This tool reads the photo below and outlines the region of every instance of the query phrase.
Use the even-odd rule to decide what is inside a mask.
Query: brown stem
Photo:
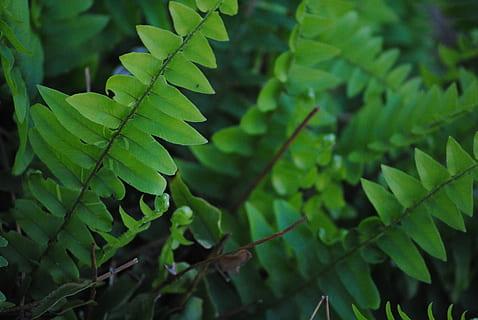
[[[254,248],[255,247],[263,243],[271,240],[275,238],[280,237],[291,231],[297,227],[299,225],[305,222],[306,221],[305,217],[303,217],[298,220],[286,228],[278,232],[266,237],[245,245],[228,254],[232,254],[236,253],[241,250]]]
[[[249,197],[252,192],[261,182],[268,174],[272,169],[275,164],[283,155],[298,136],[302,130],[306,127],[308,123],[312,118],[321,108],[315,106],[303,120],[295,129],[291,135],[282,145],[269,162],[250,184],[247,189],[243,192],[237,201],[233,204],[231,208],[231,212],[236,212]]]
[[[117,274],[126,269],[131,267],[139,262],[140,261],[136,258],[135,258],[131,260],[118,267],[119,268],[114,268],[102,275],[97,278],[97,283],[105,280]]]
[[[267,241],[269,241],[275,238],[280,237],[289,232],[305,221],[305,217],[303,217],[297,221],[283,230],[261,239],[255,241],[245,245],[235,250],[225,253],[219,254],[194,264],[183,270],[172,277],[167,279],[162,283],[160,285],[157,290],[159,294],[159,291],[163,288],[168,285],[176,281],[189,271],[203,265],[212,263],[227,255],[233,255],[242,250],[245,250],[253,248]]]

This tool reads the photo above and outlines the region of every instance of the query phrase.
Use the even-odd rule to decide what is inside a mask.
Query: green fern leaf
[[[98,265],[104,263],[120,248],[133,240],[137,234],[149,228],[151,221],[160,217],[168,207],[167,201],[160,200],[166,187],[165,175],[175,174],[177,168],[169,153],[154,137],[177,144],[188,145],[204,144],[207,140],[185,121],[195,122],[204,121],[204,117],[189,99],[174,86],[179,86],[196,92],[215,93],[207,79],[195,63],[215,68],[215,58],[206,37],[222,40],[228,39],[224,25],[217,11],[223,1],[215,1],[203,17],[193,9],[177,2],[169,3],[174,25],[179,35],[161,29],[148,26],[137,26],[138,34],[151,53],[132,53],[121,56],[120,60],[133,76],[114,75],[107,81],[106,90],[113,93],[113,98],[91,92],[69,96],[44,86],[38,88],[47,106],[38,104],[32,107],[33,127],[28,135],[34,152],[56,179],[44,178],[43,174],[31,173],[28,177],[29,199],[18,200],[14,214],[26,233],[26,237],[13,233],[5,233],[5,239],[16,242],[2,250],[12,263],[20,265],[20,270],[33,270],[35,276],[44,272],[49,273],[57,284],[77,279],[79,275],[77,263],[89,265],[93,232],[101,235],[107,244],[98,250]],[[155,204],[161,208],[150,209],[141,199],[140,206],[144,216],[138,220],[131,217],[121,208],[119,213],[127,230],[118,237],[110,234],[113,218],[100,198],[114,196],[117,200],[125,197],[124,181],[141,192],[157,195]],[[203,240],[212,244],[222,232],[220,228],[220,213],[210,216],[210,207],[182,190],[182,194],[197,205],[198,218],[192,228],[196,231],[202,218],[212,237]],[[85,17],[75,25],[80,25],[91,17]],[[234,4],[229,1],[225,8],[233,8]],[[72,10],[80,13],[83,7]],[[72,39],[79,43],[85,39]]]

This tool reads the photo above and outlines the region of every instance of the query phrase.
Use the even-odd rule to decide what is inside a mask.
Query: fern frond
[[[239,177],[246,182],[237,187],[236,179],[227,178],[233,185],[225,185],[221,190],[240,190],[231,194],[241,194],[241,187],[247,186],[249,180],[262,169],[287,137],[304,118],[307,113],[319,103],[320,94],[340,83],[333,75],[322,70],[324,66],[317,63],[332,61],[340,51],[336,48],[316,40],[304,40],[305,36],[318,26],[308,24],[307,13],[298,9],[298,24],[290,38],[290,51],[283,54],[276,60],[274,77],[265,84],[258,97],[256,106],[249,109],[239,126],[222,129],[213,136],[213,145],[193,147],[193,152],[206,168],[207,177]],[[298,208],[301,204],[302,198],[298,191],[303,188],[313,188],[318,176],[318,164],[331,164],[331,150],[334,143],[334,135],[317,134],[320,120],[313,119],[309,128],[304,128],[297,137],[297,142],[273,167],[270,179],[256,188],[245,207],[251,238],[255,240],[273,232],[275,228],[269,225],[271,220],[276,221],[277,227],[282,228],[299,216]],[[281,243],[265,244],[256,250],[260,265],[267,271],[268,277],[266,285],[254,288],[244,287],[244,283],[257,283],[261,279],[252,272],[242,275],[236,286],[245,302],[261,299],[265,296],[284,297],[312,272],[324,264],[322,252],[327,252],[318,245],[314,234],[318,229],[302,226],[294,233],[285,237],[288,248],[292,249],[297,260],[300,276],[292,271],[298,267],[287,258],[286,250]],[[343,298],[335,308],[344,318],[350,318],[352,310],[345,303],[354,301],[341,282],[336,273],[319,283],[323,292],[335,292]],[[266,307],[268,316],[295,317],[299,314],[310,314],[308,306],[314,303],[313,296],[309,294],[298,293],[302,302],[297,304],[295,298],[282,308]],[[371,280],[367,263],[361,263],[356,272],[348,273],[353,279],[362,271],[369,291],[362,295],[361,303],[372,308],[378,307],[379,299],[377,288],[366,281]],[[190,185],[195,186],[195,175],[204,173],[204,169],[196,170],[192,164],[180,163],[181,171]],[[282,199],[294,196],[297,201],[293,207]],[[209,194],[214,198],[225,193],[220,190]],[[310,291],[317,290],[318,281],[312,281]],[[201,192],[205,192],[203,178],[199,180]],[[218,158],[228,166],[217,166]],[[319,112],[317,119],[324,117],[327,112]],[[241,233],[243,225],[233,234]],[[304,1],[304,5],[314,1]],[[229,201],[231,193],[227,193]]]
[[[385,310],[386,314],[386,320],[394,320],[396,319],[393,313],[390,302],[387,302]],[[354,305],[352,307],[356,320],[365,320],[369,319],[361,313],[359,309]],[[397,309],[398,315],[401,320],[412,320],[412,318],[407,315],[402,309],[400,305],[397,305]],[[427,320],[435,320],[435,317],[433,313],[433,303],[429,303],[427,310]],[[447,320],[454,320],[453,313],[453,305],[450,305],[447,310]],[[459,320],[465,320],[466,311],[460,315]]]
[[[100,232],[101,235],[107,243],[101,250],[101,254],[98,258],[97,264],[101,265],[107,261],[121,248],[125,246],[135,238],[140,233],[148,229],[153,221],[161,217],[169,208],[169,195],[166,193],[156,197],[154,203],[154,209],[150,208],[148,204],[143,200],[143,196],[140,200],[139,206],[143,216],[139,221],[130,216],[123,208],[119,207],[119,212],[123,223],[127,230],[118,237],[116,238],[105,232]]]
[[[339,145],[340,152],[346,155],[350,161],[361,163],[379,159],[385,153],[395,149],[404,148],[423,139],[427,136],[446,126],[463,118],[478,106],[478,97],[475,93],[478,88],[478,82],[473,76],[472,81],[466,80],[463,76],[461,84],[464,93],[459,97],[457,87],[454,83],[446,90],[434,87],[427,91],[423,92],[415,90],[406,93],[403,104],[392,98],[384,105],[377,102],[372,102],[366,105],[351,121],[340,140]],[[374,127],[372,132],[367,128]]]
[[[112,47],[116,41],[115,36],[111,34],[114,30],[107,30],[110,20],[107,15],[91,13],[91,8],[95,2],[90,0],[73,0],[68,2],[52,2],[42,1],[36,4],[37,10],[41,10],[42,14],[35,18],[39,33],[42,39],[42,44],[45,55],[45,61],[44,66],[46,76],[56,76],[60,75],[87,64],[98,55],[98,51],[103,49],[95,43],[96,39],[100,37],[102,33],[109,33]]]
[[[463,95],[459,96],[457,84],[453,84],[446,90],[436,87],[424,89],[420,78],[410,78],[411,66],[406,64],[396,64],[400,54],[397,49],[382,50],[383,39],[375,35],[369,25],[364,25],[361,19],[360,9],[351,4],[347,6],[310,2],[308,6],[307,23],[316,27],[304,37],[321,42],[323,46],[332,46],[338,50],[331,66],[326,67],[346,88],[347,97],[352,98],[363,92],[364,106],[351,119],[339,140],[338,151],[345,156],[348,161],[362,165],[371,160],[378,160],[386,153],[399,148],[403,148],[423,139],[428,135],[470,114],[478,106],[478,83],[474,76],[462,74],[460,86]],[[360,172],[353,175],[360,176]]]
[[[155,283],[162,283],[168,277],[169,273],[167,267],[174,266],[175,262],[174,255],[174,251],[181,245],[190,245],[193,243],[184,237],[184,233],[193,221],[193,211],[188,207],[180,207],[173,213],[171,218],[170,237],[166,241],[161,250],[159,257],[159,265],[166,267],[161,269]]]
[[[9,1],[4,3],[0,9],[0,55],[1,67],[4,78],[12,98],[15,111],[14,118],[17,124],[17,128],[19,139],[19,146],[12,169],[12,173],[16,175],[22,174],[30,163],[33,157],[33,153],[27,139],[28,131],[31,121],[29,114],[30,95],[33,95],[34,85],[42,80],[43,74],[42,58],[43,54],[39,38],[33,31],[30,24],[29,6],[28,1]]]
[[[324,71],[323,65],[317,64],[331,62],[341,52],[338,48],[313,39],[307,39],[306,35],[317,26],[308,22],[308,14],[302,8],[297,11],[298,22],[289,38],[290,50],[280,55],[276,60],[274,66],[274,74],[264,85],[259,94],[255,105],[248,109],[238,125],[225,128],[218,131],[212,137],[212,145],[191,147],[192,151],[202,165],[208,169],[207,174],[213,176],[220,182],[224,181],[227,189],[232,188],[238,191],[233,194],[241,195],[248,183],[237,185],[238,184],[226,185],[232,181],[229,177],[242,176],[246,181],[251,180],[263,168],[280,145],[309,112],[319,104],[320,93],[336,87],[339,83],[339,79],[329,72]],[[274,186],[280,195],[293,194],[301,185],[300,181],[314,174],[315,168],[314,154],[305,152],[321,144],[327,149],[330,136],[313,133],[321,125],[319,121],[312,121],[309,128],[303,129],[297,142],[301,149],[293,147],[290,149],[293,160],[287,159],[280,160],[272,174]],[[209,192],[193,178],[203,170],[192,163],[178,162],[185,180],[194,188],[214,198],[221,197],[215,189]],[[297,180],[297,187],[287,189],[281,188],[287,178],[291,178],[287,184]],[[320,111],[316,119],[327,113]],[[224,166],[217,166],[218,158]],[[290,175],[285,174],[290,167]],[[304,1],[304,5],[309,2],[315,1]]]
[[[384,177],[392,192],[387,191],[381,185],[362,179],[364,190],[379,214],[379,217],[370,217],[362,221],[356,231],[349,232],[343,242],[343,247],[335,245],[328,249],[322,246],[321,250],[328,250],[328,254],[322,253],[324,264],[314,277],[310,278],[304,287],[295,287],[300,292],[313,284],[313,279],[318,279],[325,292],[335,292],[325,283],[330,283],[330,277],[336,278],[363,309],[372,308],[371,297],[379,298],[368,268],[368,263],[377,263],[379,255],[385,255],[391,258],[397,267],[410,276],[420,281],[431,282],[430,274],[422,256],[415,244],[429,254],[439,259],[446,260],[446,255],[441,237],[432,217],[438,218],[452,227],[464,231],[463,220],[460,211],[466,215],[471,215],[473,206],[472,190],[478,164],[476,151],[474,160],[454,139],[450,138],[447,147],[447,169],[418,149],[415,158],[420,180],[396,169],[383,166]],[[347,294],[342,293],[340,301],[348,301]],[[297,258],[302,254],[296,250]]]
[[[362,223],[369,228],[372,224],[377,228],[393,232],[397,237],[411,240],[397,242],[393,236],[381,238],[378,245],[403,271],[420,280],[430,281],[430,277],[423,261],[418,255],[412,259],[412,252],[418,252],[411,241],[412,240],[428,253],[439,259],[446,260],[446,255],[440,235],[431,217],[435,217],[454,228],[465,232],[464,221],[459,211],[470,217],[473,213],[473,182],[478,164],[454,139],[450,138],[447,145],[447,168],[442,166],[425,153],[417,149],[415,155],[416,164],[420,179],[419,180],[399,170],[385,166],[381,167],[385,178],[392,194],[379,185],[364,179],[362,185],[367,195],[379,214],[379,218],[370,218]],[[406,247],[401,248],[402,255],[392,256],[394,243],[408,243]]]
[[[182,145],[195,145],[205,143],[206,139],[187,123],[206,120],[189,99],[185,97],[177,87],[211,95],[214,91],[205,76],[195,63],[210,67],[216,67],[214,55],[208,43],[208,39],[223,41],[229,39],[219,13],[234,14],[237,10],[237,0],[198,1],[197,6],[205,15],[198,13],[196,9],[174,1],[168,4],[176,33],[150,26],[138,26],[137,32],[150,53],[130,53],[120,57],[121,62],[132,76],[114,75],[107,81],[106,90],[114,94],[113,98],[101,94],[89,92],[68,96],[58,91],[44,87],[38,88],[47,106],[36,103],[31,109],[33,125],[28,137],[36,154],[56,179],[43,178],[41,174],[31,173],[28,178],[29,200],[17,200],[14,214],[27,236],[11,231],[4,235],[12,245],[6,256],[23,270],[31,271],[35,277],[44,272],[51,275],[57,284],[79,278],[78,267],[90,264],[91,245],[94,241],[91,232],[99,233],[107,243],[98,253],[100,263],[107,261],[118,249],[132,240],[136,234],[148,228],[151,221],[161,216],[167,209],[164,192],[166,185],[164,176],[176,173],[176,166],[168,152],[155,138]],[[141,199],[142,219],[137,221],[120,208],[120,214],[127,231],[117,238],[110,234],[113,218],[101,200],[106,197],[123,198],[125,194],[123,181],[140,191],[157,196],[155,210],[151,209]],[[70,252],[78,262],[70,257]]]
[[[395,169],[383,167],[393,193],[386,193],[395,200],[385,206],[390,212],[382,221],[382,215],[364,220],[358,229],[350,232],[340,230],[323,214],[317,218],[323,207],[333,210],[339,210],[345,207],[340,181],[345,178],[343,161],[339,156],[331,157],[335,136],[317,134],[317,124],[312,122],[310,128],[304,130],[298,138],[297,147],[292,147],[273,167],[270,178],[256,188],[245,207],[250,232],[253,240],[273,230],[272,222],[280,228],[288,218],[297,217],[302,207],[311,215],[311,227],[298,228],[295,238],[291,235],[284,237],[286,248],[279,244],[273,244],[257,249],[259,263],[268,273],[267,285],[262,288],[279,298],[276,304],[267,304],[261,309],[271,315],[281,312],[292,317],[302,310],[305,315],[309,311],[304,305],[313,304],[306,292],[319,290],[340,298],[331,301],[333,307],[344,320],[353,317],[350,306],[353,302],[365,309],[377,309],[380,302],[380,295],[371,275],[370,265],[388,256],[406,273],[425,282],[431,281],[429,271],[414,241],[429,254],[443,260],[446,256],[441,237],[432,219],[432,215],[458,230],[464,230],[464,220],[460,212],[470,212],[470,197],[472,188],[468,180],[469,174],[476,167],[465,168],[466,173],[449,168],[443,184],[429,189],[415,179]],[[213,136],[213,145],[193,147],[193,152],[206,170],[190,163],[179,162],[181,170],[190,185],[195,186],[202,174],[226,179],[224,189],[241,190],[234,184],[238,176],[246,181],[265,166],[263,159],[269,160],[287,135],[326,90],[342,83],[347,85],[350,98],[364,91],[366,104],[377,106],[362,120],[359,134],[349,128],[341,143],[341,153],[348,156],[347,145],[352,153],[361,151],[361,140],[354,146],[355,139],[362,139],[371,143],[376,140],[369,132],[371,125],[378,127],[377,134],[394,136],[394,143],[402,139],[403,144],[394,145],[384,138],[391,147],[377,148],[374,160],[395,146],[404,147],[475,109],[474,81],[468,81],[460,98],[455,85],[446,91],[437,88],[423,94],[420,81],[413,79],[407,80],[411,67],[400,65],[394,66],[398,58],[397,51],[383,52],[380,38],[375,37],[369,29],[363,28],[356,13],[350,13],[351,6],[340,6],[333,2],[305,1],[297,12],[298,24],[290,39],[291,50],[281,55],[276,61],[274,77],[268,81],[260,93],[256,105],[249,109],[238,126],[223,129]],[[236,284],[249,302],[262,298],[258,294],[242,287],[244,282],[255,282],[254,277],[249,274]],[[321,238],[325,243],[317,244],[316,233],[326,233],[327,227],[337,234],[334,239]],[[438,109],[429,112],[433,105],[427,102],[427,95],[437,95]],[[304,203],[303,189],[319,193]],[[416,198],[400,198],[397,188],[401,190],[413,190],[408,194]],[[459,154],[453,142],[449,142],[449,157]],[[289,260],[285,252],[294,252],[297,265]],[[220,188],[207,194],[213,197],[222,197]],[[381,96],[387,94],[385,101],[387,108],[382,108]],[[296,285],[300,278],[307,279],[301,288]],[[228,166],[217,166],[216,159],[226,162]],[[301,303],[290,300],[293,291]],[[451,198],[436,200],[435,193]],[[300,269],[300,277],[292,273],[292,268]],[[408,120],[414,111],[415,126]],[[428,207],[438,208],[431,216]],[[319,113],[318,118],[325,117],[327,113]],[[392,126],[387,119],[400,124]],[[421,153],[417,150],[417,159],[421,159]],[[288,299],[287,307],[283,305],[284,299]],[[467,192],[457,192],[461,187]],[[324,226],[328,220],[331,226]]]

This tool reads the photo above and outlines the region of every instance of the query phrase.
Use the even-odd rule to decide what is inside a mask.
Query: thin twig
[[[325,296],[322,296],[320,300],[316,306],[316,307],[313,312],[309,319],[309,320],[313,320],[317,314],[321,306],[325,299]]]
[[[138,258],[135,258],[125,263],[117,268],[113,268],[109,271],[102,275],[97,278],[97,283],[105,280],[117,274],[126,269],[131,267],[139,262]]]
[[[235,203],[231,206],[231,212],[236,212],[241,206],[249,197],[254,190],[268,174],[272,169],[275,164],[283,155],[298,136],[302,130],[306,127],[308,123],[312,118],[321,108],[315,106],[303,120],[295,129],[289,138],[284,142],[280,148],[274,155],[269,162],[250,184],[247,188],[241,195]]]
[[[271,240],[275,238],[280,237],[291,231],[297,227],[299,225],[305,222],[306,221],[305,217],[303,217],[298,220],[283,230],[266,237],[245,245],[228,254],[232,254],[236,253],[241,250],[254,248],[255,247],[263,243]],[[223,254],[223,256],[225,255],[227,254]]]
[[[183,270],[172,277],[168,278],[164,282],[160,284],[157,290],[159,294],[159,291],[163,288],[168,285],[176,281],[189,271],[203,265],[211,263],[216,261],[227,255],[233,255],[241,250],[245,250],[253,248],[267,241],[269,241],[275,238],[280,237],[289,232],[305,221],[305,217],[303,217],[297,221],[283,230],[266,237],[247,244],[235,250],[217,255],[194,264]]]

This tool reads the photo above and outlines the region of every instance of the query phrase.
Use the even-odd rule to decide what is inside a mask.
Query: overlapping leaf
[[[421,150],[416,149],[415,158],[417,169],[421,180],[419,180],[397,169],[385,166],[381,167],[391,193],[378,184],[363,179],[362,184],[366,194],[379,214],[379,224],[384,226],[383,236],[377,244],[404,272],[413,277],[426,282],[430,282],[430,276],[422,258],[414,243],[431,255],[442,260],[446,260],[446,254],[443,242],[434,221],[433,216],[454,228],[464,231],[464,225],[461,213],[468,215],[472,213],[473,203],[471,196],[473,188],[473,181],[478,164],[453,138],[449,138],[447,145],[447,169]]]
[[[149,227],[151,221],[160,217],[167,210],[169,202],[165,193],[166,179],[162,176],[176,173],[176,166],[161,140],[180,145],[197,145],[207,142],[188,122],[205,121],[204,117],[195,106],[177,87],[201,93],[215,93],[203,72],[196,64],[216,68],[216,60],[207,39],[227,40],[228,36],[219,13],[234,14],[237,9],[237,1],[226,0],[209,3],[197,2],[204,14],[179,2],[170,1],[169,8],[176,33],[151,26],[138,26],[137,33],[150,53],[128,53],[119,59],[132,76],[116,75],[107,80],[106,89],[113,97],[91,92],[68,96],[56,90],[44,87],[38,88],[46,105],[36,104],[31,108],[32,128],[29,133],[29,139],[35,153],[51,174],[38,172],[31,173],[28,178],[29,198],[17,200],[13,214],[26,235],[9,232],[3,236],[10,244],[1,252],[21,270],[34,272],[33,276],[46,272],[59,284],[78,279],[80,266],[90,264],[91,245],[94,241],[92,233],[99,233],[107,243],[97,253],[99,265],[107,261],[117,250],[133,240],[136,235]],[[111,234],[113,219],[102,200],[109,197],[121,199],[125,196],[125,182],[140,191],[156,196],[155,207],[151,208],[141,198],[140,205],[143,217],[137,221],[120,207],[120,215],[126,231],[119,236]],[[56,7],[55,16],[62,17],[83,11],[89,4],[79,7]],[[76,27],[86,22],[77,20]],[[84,41],[73,37],[71,41]],[[218,226],[214,232],[221,232]],[[90,37],[87,31],[83,36]]]

